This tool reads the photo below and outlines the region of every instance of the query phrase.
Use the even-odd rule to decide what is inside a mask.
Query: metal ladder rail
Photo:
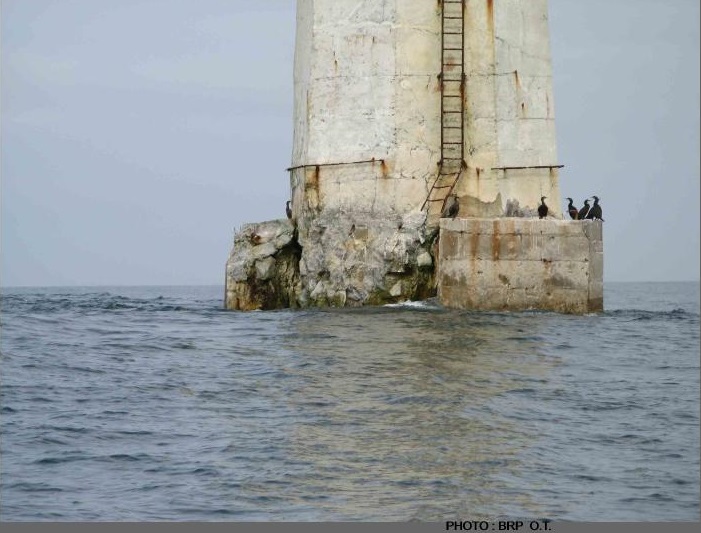
[[[464,62],[464,49],[465,43],[464,28],[465,0],[443,0],[441,4],[442,9],[441,20],[441,71],[439,75],[441,98],[441,107],[440,111],[441,119],[441,156],[438,173],[421,208],[422,211],[429,202],[442,201],[444,205],[460,178],[465,167],[464,156],[464,95],[465,85]],[[431,200],[435,189],[449,188],[448,195],[441,200]],[[459,89],[458,94],[446,94],[446,82],[451,83],[459,82]],[[458,63],[446,63],[446,52],[456,52],[460,51]],[[446,109],[446,101],[459,97],[459,110],[451,109]],[[451,185],[438,185],[442,177],[456,175]],[[459,140],[446,140],[449,130],[459,130]],[[447,120],[445,116],[459,114],[460,126],[455,126],[453,121]],[[445,38],[452,35],[460,35],[460,46],[456,48],[455,43],[449,43],[450,38]],[[459,157],[451,156],[447,147],[459,146]],[[457,20],[458,24],[453,23],[452,31],[446,31],[446,20]],[[459,67],[458,78],[450,77],[453,72],[445,67]],[[447,168],[446,162],[457,163],[457,168]],[[460,10],[450,9],[445,9],[447,5],[460,6]]]
[[[441,91],[441,174],[453,174],[459,172],[462,166],[464,158],[464,91],[465,86],[464,61],[465,38],[464,33],[465,0],[442,0],[441,29],[441,71],[440,75]],[[458,94],[448,94],[447,85],[452,85],[459,82]],[[459,114],[460,125],[455,125],[454,120],[449,120],[446,116]],[[448,135],[456,129],[458,133],[458,140]],[[459,168],[449,168],[448,162],[457,163]],[[457,108],[448,104],[453,103],[456,98],[460,100]],[[459,156],[453,152],[455,146],[459,146]],[[455,35],[459,35],[459,45],[455,41]],[[452,62],[448,62],[446,56],[452,56]],[[458,67],[458,72],[454,72],[454,67]]]
[[[441,202],[441,213],[444,207],[447,200],[450,196],[463,174],[465,167],[463,167],[455,176],[455,178],[450,185],[436,186],[434,181],[434,187],[432,187],[431,192],[434,190],[449,188],[447,195],[443,198],[437,198],[431,199],[430,194],[425,200],[422,206],[421,211],[425,208],[427,204],[434,202]],[[439,176],[436,181],[441,177]]]

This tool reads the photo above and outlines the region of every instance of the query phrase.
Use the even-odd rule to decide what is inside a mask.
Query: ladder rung
[[[458,46],[461,40],[464,45],[466,16],[465,9],[466,0],[438,0],[443,8],[441,16],[441,48],[442,52],[440,81],[441,81],[441,156],[438,175],[441,183],[452,183],[452,185],[436,186],[440,181],[435,181],[432,189],[445,189],[452,190],[458,178],[449,179],[456,174],[458,163],[462,169],[464,162],[464,125],[459,123],[464,117],[464,95],[465,67],[464,63],[467,53],[463,46]],[[444,137],[461,139],[459,142],[445,141]],[[443,157],[444,155],[460,153],[460,157]],[[459,114],[461,118],[448,119],[448,117]],[[444,107],[460,108],[458,110],[445,110]],[[459,94],[455,94],[457,90],[457,84],[461,84]],[[457,59],[461,63],[453,63]],[[453,52],[460,52],[459,56]],[[452,38],[446,36],[457,36]]]

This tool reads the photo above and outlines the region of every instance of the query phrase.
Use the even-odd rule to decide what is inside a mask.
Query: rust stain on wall
[[[478,168],[477,174],[476,187],[477,193],[477,197],[478,199],[482,197],[481,192],[481,184],[480,175],[480,171]]]
[[[316,165],[311,172],[307,171],[306,174],[305,189],[310,190],[310,189],[317,190],[319,186],[320,172],[320,166]]]
[[[388,165],[387,164],[385,160],[381,160],[380,169],[381,167],[381,173],[383,178],[387,178],[389,173]]]
[[[514,70],[514,81],[516,88],[516,95],[517,101],[520,101],[520,113],[522,118],[525,118],[527,115],[527,108],[525,102],[523,102],[522,91],[522,87],[520,78],[518,70]]]
[[[471,258],[473,261],[477,259],[479,240],[480,236],[478,232],[473,232],[475,233],[470,234],[470,244]],[[474,267],[472,270],[474,271]]]
[[[494,33],[494,9],[493,0],[487,0],[487,21],[489,29],[492,34]]]
[[[492,260],[496,261],[500,258],[500,254],[501,236],[498,219],[493,221],[492,246]]]

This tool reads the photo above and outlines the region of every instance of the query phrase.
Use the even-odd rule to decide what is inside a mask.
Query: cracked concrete
[[[281,300],[297,306],[339,305],[343,306],[402,301],[435,295],[437,247],[435,222],[422,207],[438,175],[441,152],[441,7],[436,1],[372,0],[298,0],[294,80],[294,136],[291,166],[308,165],[289,172],[295,240],[299,248],[298,271]],[[498,168],[558,165],[556,146],[546,0],[470,0],[466,2],[463,64],[465,69],[463,137],[466,169],[454,189],[460,204],[460,217],[532,216],[542,196],[548,196],[551,213],[561,214],[558,169],[531,168],[505,171]],[[270,284],[276,275],[267,248],[248,252],[263,256],[250,264],[232,250],[232,275],[247,264],[246,276]],[[327,167],[325,163],[349,163]]]
[[[600,221],[589,221],[518,219],[482,219],[442,220],[440,232],[438,291],[440,301],[448,307],[481,310],[512,310],[537,309],[579,314],[603,311],[603,270],[602,225]]]

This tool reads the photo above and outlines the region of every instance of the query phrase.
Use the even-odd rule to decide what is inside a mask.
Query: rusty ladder
[[[466,166],[464,159],[465,76],[464,69],[464,60],[465,38],[464,34],[465,0],[442,0],[441,31],[441,71],[439,75],[441,94],[441,157],[437,176],[422,206],[422,210],[428,205],[429,215],[438,213],[439,218],[447,199],[455,187]],[[440,202],[438,211],[431,206]]]

